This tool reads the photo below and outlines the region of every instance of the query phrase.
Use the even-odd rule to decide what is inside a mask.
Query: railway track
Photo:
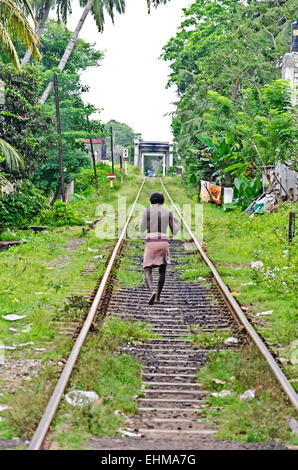
[[[147,305],[148,291],[146,286],[131,288],[120,287],[117,291],[113,291],[113,277],[121,259],[120,254],[125,243],[127,229],[145,182],[145,179],[140,188],[125,225],[108,263],[105,273],[96,292],[90,309],[43,416],[29,446],[29,450],[37,450],[41,448],[65,390],[81,348],[91,327],[99,316],[111,315],[122,319],[141,320],[150,323],[156,336],[147,342],[135,346],[128,344],[121,345],[120,352],[135,355],[144,366],[142,376],[143,384],[142,393],[138,400],[138,415],[128,418],[127,429],[138,436],[155,439],[170,438],[180,439],[209,438],[216,432],[216,424],[207,422],[200,414],[206,406],[206,392],[196,381],[196,372],[205,362],[210,348],[196,348],[190,339],[195,327],[203,327],[206,332],[220,332],[231,331],[238,345],[251,338],[267,361],[269,366],[293,405],[298,411],[298,403],[296,393],[274,360],[269,351],[245,317],[239,306],[219,276],[215,268],[192,233],[161,181],[162,188],[188,231],[193,250],[185,249],[185,244],[181,241],[172,241],[170,249],[172,264],[168,272],[163,294],[164,304]],[[194,253],[199,253],[212,272],[213,279],[207,284],[190,284],[181,280],[178,260]],[[132,261],[131,270],[140,270],[142,255],[138,254]],[[224,349],[238,346],[221,344],[215,349]]]
[[[144,397],[138,399],[138,414],[136,418],[130,418],[127,424],[131,430],[145,437],[154,439],[167,438],[182,438],[211,437],[216,431],[216,427],[208,424],[204,418],[199,418],[200,414],[207,406],[205,400],[207,393],[196,381],[196,370],[205,364],[209,348],[196,348],[190,340],[194,328],[204,328],[204,332],[222,332],[234,329],[233,334],[241,343],[241,335],[238,328],[234,323],[230,313],[216,288],[212,283],[207,287],[187,283],[181,280],[177,258],[188,257],[194,253],[185,250],[183,241],[171,241],[171,264],[163,294],[164,304],[147,305],[148,291],[146,286],[129,289],[123,288],[112,294],[107,314],[123,319],[147,322],[153,326],[153,332],[159,337],[138,346],[122,345],[119,352],[135,355],[144,367],[142,374]],[[139,267],[142,263],[142,254],[132,259],[133,265]],[[225,346],[217,346],[218,350],[229,347]]]

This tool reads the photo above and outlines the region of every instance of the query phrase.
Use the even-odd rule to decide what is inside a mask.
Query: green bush
[[[42,211],[38,219],[40,223],[48,225],[60,226],[71,225],[84,225],[85,223],[84,219],[77,214],[72,206],[60,200],[57,200],[52,207]]]
[[[16,228],[28,225],[32,223],[32,219],[42,210],[46,207],[47,201],[42,192],[35,187],[30,181],[26,180],[16,187],[16,191],[0,198],[0,232],[1,232],[8,228]]]
[[[92,187],[96,187],[93,167],[88,169],[82,168],[80,173],[75,180],[75,189],[76,193],[83,193],[88,195],[92,189]],[[107,175],[112,172],[112,167],[108,164],[101,162],[96,163],[96,168],[98,183],[101,187],[110,185]],[[120,175],[119,170],[115,170],[115,175],[118,176]],[[117,185],[120,176],[117,181],[114,179],[114,185]]]

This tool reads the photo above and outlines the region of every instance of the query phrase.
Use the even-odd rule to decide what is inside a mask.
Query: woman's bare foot
[[[156,296],[156,292],[154,291],[152,291],[151,296],[148,302],[150,306],[151,305],[154,304]]]
[[[159,299],[155,299],[155,303],[163,304],[164,302]]]

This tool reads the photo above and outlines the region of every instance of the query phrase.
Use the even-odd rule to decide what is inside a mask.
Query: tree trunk
[[[58,71],[62,72],[67,62],[74,47],[79,34],[82,27],[93,5],[93,0],[88,0],[82,15],[74,32],[62,57],[58,66]],[[53,86],[53,82],[50,82],[47,86],[43,93],[42,97],[40,98],[39,103],[43,105],[46,101]]]
[[[41,20],[37,30],[36,33],[37,37],[40,39],[42,33],[44,29],[46,22],[47,21],[51,6],[51,4],[50,0],[46,0],[46,4],[45,8],[44,13]],[[23,66],[28,63],[29,60],[32,54],[32,50],[30,49],[28,49],[21,63],[21,66]]]

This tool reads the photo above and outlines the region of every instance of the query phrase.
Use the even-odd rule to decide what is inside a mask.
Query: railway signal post
[[[127,169],[128,153],[128,149],[123,149],[123,158],[125,166],[125,174],[127,177]]]
[[[108,176],[107,174],[107,177],[110,181],[110,187],[112,190],[113,186],[113,181],[115,178],[116,177],[113,173],[112,171]]]

